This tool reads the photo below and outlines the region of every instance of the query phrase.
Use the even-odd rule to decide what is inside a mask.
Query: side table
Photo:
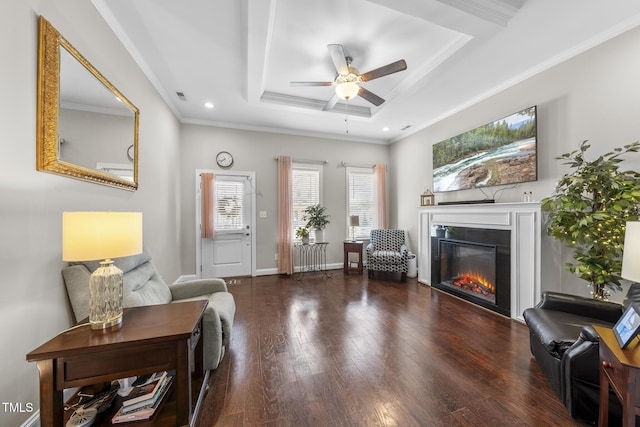
[[[91,330],[88,324],[65,331],[26,355],[27,361],[36,362],[40,375],[40,418],[42,427],[64,426],[63,389],[106,382],[135,375],[141,375],[159,371],[175,369],[176,373],[174,388],[175,404],[164,404],[157,418],[167,425],[190,425],[194,422],[203,392],[206,388],[208,375],[203,366],[203,348],[201,336],[202,318],[208,300],[195,301],[130,308],[124,308],[122,327],[115,329],[108,329],[104,331]],[[192,399],[192,375],[203,380],[195,403]],[[111,425],[110,416],[101,421],[106,425]]]
[[[299,272],[297,276],[297,280],[302,280],[305,274],[309,273],[320,272],[327,278],[331,277],[327,270],[327,260],[326,251],[328,242],[315,242],[313,243],[297,243],[293,246],[299,251]]]
[[[613,390],[623,407],[623,427],[635,426],[636,415],[640,414],[640,396],[638,388],[640,384],[640,346],[635,339],[625,350],[621,349],[611,329],[598,326],[593,326],[600,337],[599,349],[600,363],[600,381],[599,426],[606,427],[608,423],[609,388]]]
[[[352,271],[357,271],[358,275],[363,273],[363,241],[344,241],[344,273],[347,274]],[[358,262],[357,267],[351,267],[349,260],[349,253],[358,253]]]

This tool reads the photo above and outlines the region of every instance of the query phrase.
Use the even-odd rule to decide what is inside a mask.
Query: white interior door
[[[199,238],[200,244],[200,269],[202,278],[221,277],[248,276],[252,275],[253,246],[254,239],[253,230],[255,222],[253,215],[253,179],[252,175],[216,172],[214,186],[214,221],[215,237],[211,239]],[[202,212],[198,207],[197,212]],[[199,194],[196,200],[200,200]]]

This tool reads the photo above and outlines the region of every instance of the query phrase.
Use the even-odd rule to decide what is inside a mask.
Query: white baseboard
[[[269,268],[267,269],[262,269],[258,270],[256,275],[258,276],[271,275],[275,275],[279,274],[277,268]],[[327,264],[326,269],[329,270],[343,269],[343,263],[335,263],[331,264]],[[294,269],[294,273],[296,273],[300,272],[300,267],[295,265]]]
[[[40,427],[40,413],[38,408],[20,427]],[[79,387],[72,387],[74,388],[65,389],[63,392],[63,401],[66,402],[78,391]]]
[[[266,269],[258,269],[256,272],[256,276],[275,275],[279,274],[278,273],[278,269],[276,268],[268,268]]]
[[[274,267],[275,268],[270,268],[260,269],[256,270],[256,276],[276,275],[280,273],[278,273],[278,269]],[[180,283],[192,280],[196,280],[198,278],[192,274],[190,275],[182,275],[173,283]],[[343,263],[334,263],[332,264],[327,264],[327,270],[334,270],[343,268]],[[295,267],[293,272],[300,272],[300,267]]]
[[[278,274],[277,268],[270,268],[268,269],[260,269],[256,271],[256,276],[273,275]],[[182,275],[173,283],[180,283],[189,281],[193,280],[197,280],[197,277],[195,275],[191,274],[192,275]]]

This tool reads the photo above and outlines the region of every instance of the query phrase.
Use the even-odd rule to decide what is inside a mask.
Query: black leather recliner
[[[640,284],[634,283],[629,289],[622,304],[599,301],[582,297],[554,292],[545,292],[541,302],[534,308],[525,309],[523,315],[530,332],[530,349],[541,369],[573,418],[583,422],[596,423],[598,418],[599,404],[599,337],[592,325],[612,327],[630,303],[640,302]],[[620,419],[620,404],[614,394],[610,391],[610,419]]]

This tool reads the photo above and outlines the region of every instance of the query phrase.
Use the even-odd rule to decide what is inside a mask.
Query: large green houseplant
[[[602,155],[596,159],[589,161],[584,158],[589,146],[585,140],[577,150],[564,154],[557,158],[570,166],[571,170],[561,178],[557,184],[553,195],[542,200],[542,208],[546,215],[547,233],[574,249],[573,261],[566,264],[567,270],[588,282],[594,299],[606,300],[612,291],[621,290],[620,279],[621,259],[626,221],[638,220],[637,208],[640,203],[640,173],[633,171],[621,171],[619,167],[624,153],[640,151],[640,142],[635,142]]]
[[[307,221],[306,228],[315,230],[316,241],[324,241],[324,235],[323,231],[330,222],[329,219],[330,215],[326,214],[326,208],[318,204],[308,206],[308,207],[304,209],[303,214],[303,220]]]

